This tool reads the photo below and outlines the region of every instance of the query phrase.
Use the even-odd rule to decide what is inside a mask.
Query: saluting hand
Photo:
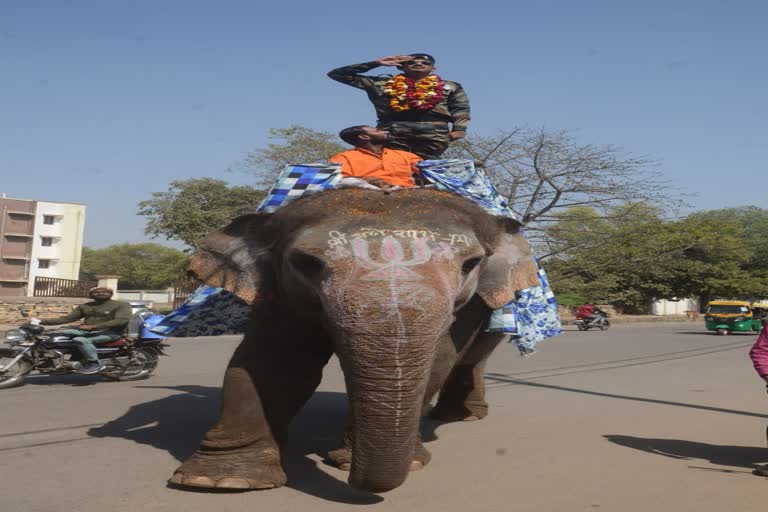
[[[413,60],[413,57],[409,55],[397,55],[391,56],[381,58],[376,60],[380,65],[385,66],[398,66],[405,62],[409,60]]]

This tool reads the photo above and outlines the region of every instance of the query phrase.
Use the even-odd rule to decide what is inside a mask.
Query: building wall
[[[30,272],[30,282],[28,294],[32,295],[35,276],[51,277],[65,279],[78,279],[81,259],[85,216],[85,205],[77,204],[44,202],[40,201],[37,205]],[[46,224],[46,217],[52,218],[53,224]],[[52,244],[48,246],[43,245],[45,238]],[[44,262],[49,266],[44,269]]]
[[[691,298],[687,298],[674,301],[665,299],[654,301],[651,307],[651,313],[654,315],[664,316],[669,315],[685,315],[687,311],[699,311],[699,305],[698,300]]]
[[[34,236],[33,237],[36,205],[35,201],[23,200],[0,197],[0,296],[15,296],[24,295],[28,283]]]

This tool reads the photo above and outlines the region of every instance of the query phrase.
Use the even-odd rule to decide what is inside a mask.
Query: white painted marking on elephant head
[[[406,260],[405,252],[400,241],[392,236],[386,236],[380,242],[380,261],[374,260],[371,255],[369,242],[362,238],[354,238],[351,242],[352,252],[362,266],[373,271],[362,276],[362,280],[379,280],[396,281],[405,280],[409,281],[422,279],[420,275],[409,268],[426,263],[431,257],[431,249],[425,239],[410,240],[411,258]]]
[[[351,258],[352,254],[349,250],[344,247],[340,245],[337,245],[332,248],[334,249],[329,249],[325,251],[325,255],[334,261],[344,259]]]
[[[441,241],[436,247],[432,249],[432,259],[436,261],[448,261],[452,260],[457,256],[457,252],[449,243]]]

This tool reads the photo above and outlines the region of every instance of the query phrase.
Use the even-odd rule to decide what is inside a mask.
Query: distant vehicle
[[[768,302],[756,302],[751,305],[753,313],[753,317],[755,322],[759,322],[762,324],[768,323]]]
[[[590,320],[582,318],[576,320],[575,325],[579,331],[586,331],[595,328],[602,330],[600,331],[606,330],[611,326],[610,322],[607,317],[608,317],[607,313],[597,308],[594,308],[593,314],[595,318]]]
[[[720,335],[726,335],[733,332],[749,332],[760,331],[762,328],[762,323],[760,319],[755,319],[752,308],[750,303],[745,301],[712,301],[707,306],[704,318],[706,328]]]

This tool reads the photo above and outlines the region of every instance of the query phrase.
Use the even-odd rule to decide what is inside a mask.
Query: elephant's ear
[[[194,254],[189,265],[189,273],[207,285],[224,288],[250,304],[256,300],[261,279],[259,262],[266,256],[271,245],[266,236],[264,226],[270,214],[251,214],[236,218],[226,226],[210,233]]]
[[[539,285],[538,274],[538,269],[529,244],[520,231],[520,224],[512,219],[500,217],[494,219],[497,225],[497,233],[491,241],[493,254],[488,258],[484,267],[481,272],[476,292],[491,309],[498,309],[508,303],[515,298],[515,291]]]

